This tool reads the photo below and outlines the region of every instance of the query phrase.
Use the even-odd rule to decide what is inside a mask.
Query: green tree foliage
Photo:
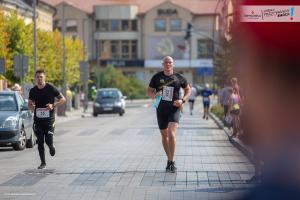
[[[121,71],[117,69],[110,65],[109,64],[100,74],[100,84],[101,88],[109,88],[111,87],[120,89],[124,95],[128,96],[130,99],[145,98],[146,96],[146,89],[144,85],[141,81],[134,77],[129,77],[129,78],[123,75]]]
[[[71,85],[72,85],[78,82],[80,78],[79,62],[77,61],[82,60],[83,60],[85,56],[84,53],[84,49],[83,45],[79,39],[74,40],[70,38],[66,38],[65,45],[66,43],[66,64],[67,78],[67,82]]]
[[[221,42],[221,44],[222,48],[218,51],[217,52],[215,58],[216,58],[216,62],[214,72],[215,80],[216,84],[220,87],[223,87],[226,82],[228,82],[232,76],[233,74],[233,63],[232,46],[232,42],[225,39],[224,38]]]
[[[8,42],[7,46],[9,58],[6,61],[6,75],[5,73],[6,78],[13,82],[18,81],[18,80],[13,74],[13,56],[17,54],[21,54],[28,55],[31,53],[32,44],[32,40],[30,37],[32,30],[32,26],[28,25],[25,24],[24,20],[19,17],[18,18],[17,12],[11,12],[10,14],[5,17],[6,28],[6,32],[8,36]]]
[[[22,17],[18,17],[18,12],[12,12],[6,16],[0,12],[0,57],[4,57],[6,60],[6,72],[5,77],[11,82],[19,82],[18,78],[14,77],[13,70],[13,56],[17,54],[23,54],[29,57],[29,72],[24,81],[33,82],[34,78],[33,53],[33,24],[26,25]],[[47,74],[47,80],[57,85],[62,85],[62,37],[61,33],[57,31],[51,32],[46,32],[41,30],[37,30],[37,68],[41,68],[45,70]],[[84,58],[84,50],[82,42],[79,40],[73,40],[67,36],[65,41],[66,51],[66,63],[67,81],[70,86],[79,82],[79,66],[78,62]]]
[[[5,21],[5,18],[3,12],[0,11],[0,57],[5,59],[6,60],[10,60],[11,58],[11,54],[10,56],[9,51],[10,53],[8,45],[9,43],[9,37],[7,31],[7,25]]]

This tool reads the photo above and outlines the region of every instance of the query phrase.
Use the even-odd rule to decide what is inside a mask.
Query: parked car
[[[96,98],[93,105],[93,116],[97,117],[98,114],[109,113],[118,113],[122,117],[125,112],[126,103],[125,102],[126,96],[123,96],[122,92],[119,89],[115,88],[106,88],[104,89],[100,89],[97,91]]]
[[[6,91],[4,92],[0,92],[0,145],[5,146],[12,145],[14,150],[22,150],[26,147],[31,148],[35,145],[35,136],[33,130],[33,116],[32,112],[28,108],[28,101],[26,101],[20,96],[18,92],[10,91]]]

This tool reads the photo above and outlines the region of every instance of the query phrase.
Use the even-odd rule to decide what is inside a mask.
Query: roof
[[[95,6],[108,5],[137,5],[139,9],[139,14],[142,14],[147,12],[153,8],[161,4],[166,2],[170,2],[174,4],[182,7],[188,10],[194,14],[210,14],[215,13],[215,9],[219,0],[150,0],[152,1],[144,0],[41,0],[48,3],[51,5],[55,6],[63,2],[67,3],[79,9],[88,13],[93,13],[93,7]]]

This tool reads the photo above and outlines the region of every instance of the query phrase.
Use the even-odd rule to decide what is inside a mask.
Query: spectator
[[[14,91],[20,92],[19,93],[23,98],[23,94],[22,87],[18,84],[16,82],[12,88],[13,92]]]
[[[233,87],[235,88],[229,90],[230,94],[229,105],[229,110],[227,111],[231,112],[226,114],[231,114],[231,115],[233,118],[232,130],[232,134],[230,138],[237,137],[240,132],[240,117],[239,119],[240,111],[240,97],[238,93],[238,91],[236,87]]]
[[[224,110],[224,115],[226,115],[227,114],[229,110],[230,96],[231,94],[230,89],[231,89],[233,88],[228,85],[228,84],[224,84],[224,88],[221,90],[220,95],[220,103]]]

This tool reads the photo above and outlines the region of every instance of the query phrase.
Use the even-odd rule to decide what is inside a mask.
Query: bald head
[[[174,62],[173,58],[170,56],[165,56],[163,59],[163,63],[167,62],[165,61],[170,61]]]
[[[167,56],[163,58],[163,64],[162,62],[164,69],[164,73],[167,75],[172,75],[173,73],[174,61],[172,57],[171,56]]]

